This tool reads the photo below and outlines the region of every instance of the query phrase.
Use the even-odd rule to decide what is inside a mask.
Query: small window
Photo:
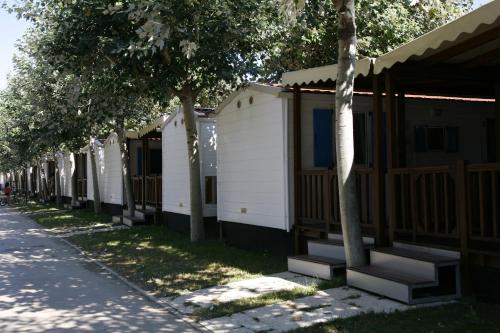
[[[427,130],[427,142],[428,150],[431,151],[443,151],[445,147],[444,148],[445,138],[445,131],[443,127],[428,127]]]
[[[366,123],[366,114],[362,113],[354,113],[353,118],[354,123],[353,125],[354,129],[355,163],[358,164],[367,164],[367,146]]]
[[[415,152],[442,152],[455,153],[459,151],[459,131],[458,127],[441,127],[415,126]]]
[[[217,177],[215,176],[206,176],[205,179],[205,203],[208,204],[216,204],[217,202]]]

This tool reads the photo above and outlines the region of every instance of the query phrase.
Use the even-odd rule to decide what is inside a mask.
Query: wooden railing
[[[389,197],[390,233],[410,233],[414,241],[418,235],[428,235],[454,238],[458,237],[455,192],[455,181],[451,176],[451,166],[439,166],[437,167],[403,168],[390,170],[389,174],[392,191]]]
[[[132,189],[134,196],[134,200],[136,204],[142,204],[143,197],[142,196],[142,177],[140,176],[135,176],[137,177],[132,177]]]
[[[464,176],[466,191],[466,198],[467,203],[466,208],[467,212],[465,218],[467,222],[468,230],[468,234],[471,240],[488,241],[493,241],[500,242],[500,223],[499,219],[500,201],[500,163],[493,163],[489,164],[477,164],[465,165],[465,176]]]
[[[413,241],[418,241],[422,238],[431,243],[433,239],[440,239],[440,245],[460,246],[463,254],[473,251],[491,251],[495,249],[500,250],[500,163],[480,164],[468,164],[458,160],[456,165],[448,166],[394,169],[389,172],[390,180],[389,215],[390,236],[394,239],[408,234]],[[445,239],[451,241],[447,245]]]
[[[334,226],[340,230],[340,211],[338,193],[338,182],[336,170],[304,170],[300,172],[301,186],[301,198],[300,215],[298,219],[298,226],[315,225],[323,229],[327,232]],[[372,186],[372,169],[357,167],[355,169],[358,189],[359,211],[361,222],[363,227],[373,228],[371,190]]]
[[[77,194],[78,198],[81,198],[82,200],[87,197],[87,179],[85,178],[80,178],[78,179],[77,180]]]
[[[162,205],[162,176],[147,176],[146,179],[145,204],[158,208]],[[134,198],[136,204],[143,204],[143,181],[141,176],[136,177],[132,177],[132,183]]]
[[[146,179],[146,204],[153,206],[157,208],[161,207],[162,201],[162,176],[147,176]]]

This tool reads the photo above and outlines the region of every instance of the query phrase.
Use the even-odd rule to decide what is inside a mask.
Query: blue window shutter
[[[426,152],[427,150],[426,130],[425,126],[415,126],[415,152]]]
[[[451,153],[455,153],[459,151],[459,132],[458,127],[446,127],[446,152]]]
[[[314,149],[314,167],[331,167],[333,163],[333,151],[332,134],[333,136],[332,127],[332,110],[328,109],[313,109]]]
[[[137,176],[141,176],[142,174],[142,162],[143,158],[142,153],[142,147],[137,147]]]

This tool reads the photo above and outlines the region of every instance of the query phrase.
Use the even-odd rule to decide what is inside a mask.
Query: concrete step
[[[136,217],[123,216],[122,219],[122,223],[126,225],[131,227],[140,225],[144,225],[146,224],[144,219],[141,218],[136,216]]]
[[[156,212],[154,209],[148,209],[144,210],[140,209],[136,209],[135,212],[135,216],[140,218],[143,219],[147,219],[147,217],[154,216]],[[128,210],[123,210],[123,216],[128,216]]]
[[[123,217],[119,215],[114,215],[116,216],[112,216],[112,222],[115,223],[122,223],[122,219]]]
[[[298,256],[292,256],[288,257],[288,270],[291,272],[302,274],[309,276],[330,280],[339,274],[338,271],[342,271],[343,272],[346,266],[345,260],[338,259],[319,256],[305,255],[300,255]]]

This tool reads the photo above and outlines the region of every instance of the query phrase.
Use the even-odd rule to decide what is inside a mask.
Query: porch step
[[[359,267],[348,268],[346,276],[348,285],[378,294],[409,304],[414,304],[460,298],[460,282],[459,259],[453,257],[405,248],[390,247],[373,249],[370,252],[370,265]]]
[[[140,225],[144,225],[146,224],[145,220],[141,218],[136,216],[136,217],[123,216],[122,219],[122,223],[126,225],[131,227]]]
[[[292,256],[288,257],[288,270],[291,272],[297,273],[329,280],[333,279],[338,273],[336,275],[336,271],[341,271],[343,272],[346,266],[345,260],[338,259],[319,256],[307,255],[301,255],[297,256]]]
[[[122,219],[123,217],[119,215],[116,215],[112,216],[112,222],[115,223],[122,223]]]
[[[332,239],[315,240],[308,240],[308,255],[319,256],[337,259],[345,261],[345,253],[344,244],[342,239]],[[369,243],[365,242],[364,246],[367,251],[366,253],[368,256],[368,250],[373,246]]]
[[[387,247],[389,248],[381,248],[370,250],[370,264],[396,270],[402,273],[407,273],[416,276],[431,280],[436,279],[437,271],[437,266],[450,265],[459,265],[459,261],[455,258],[418,251],[401,248]]]
[[[153,209],[148,209],[144,210],[140,209],[136,209],[135,212],[135,216],[142,219],[147,219],[147,217],[154,217],[155,213],[155,210]],[[123,216],[128,216],[128,210],[123,210]]]

